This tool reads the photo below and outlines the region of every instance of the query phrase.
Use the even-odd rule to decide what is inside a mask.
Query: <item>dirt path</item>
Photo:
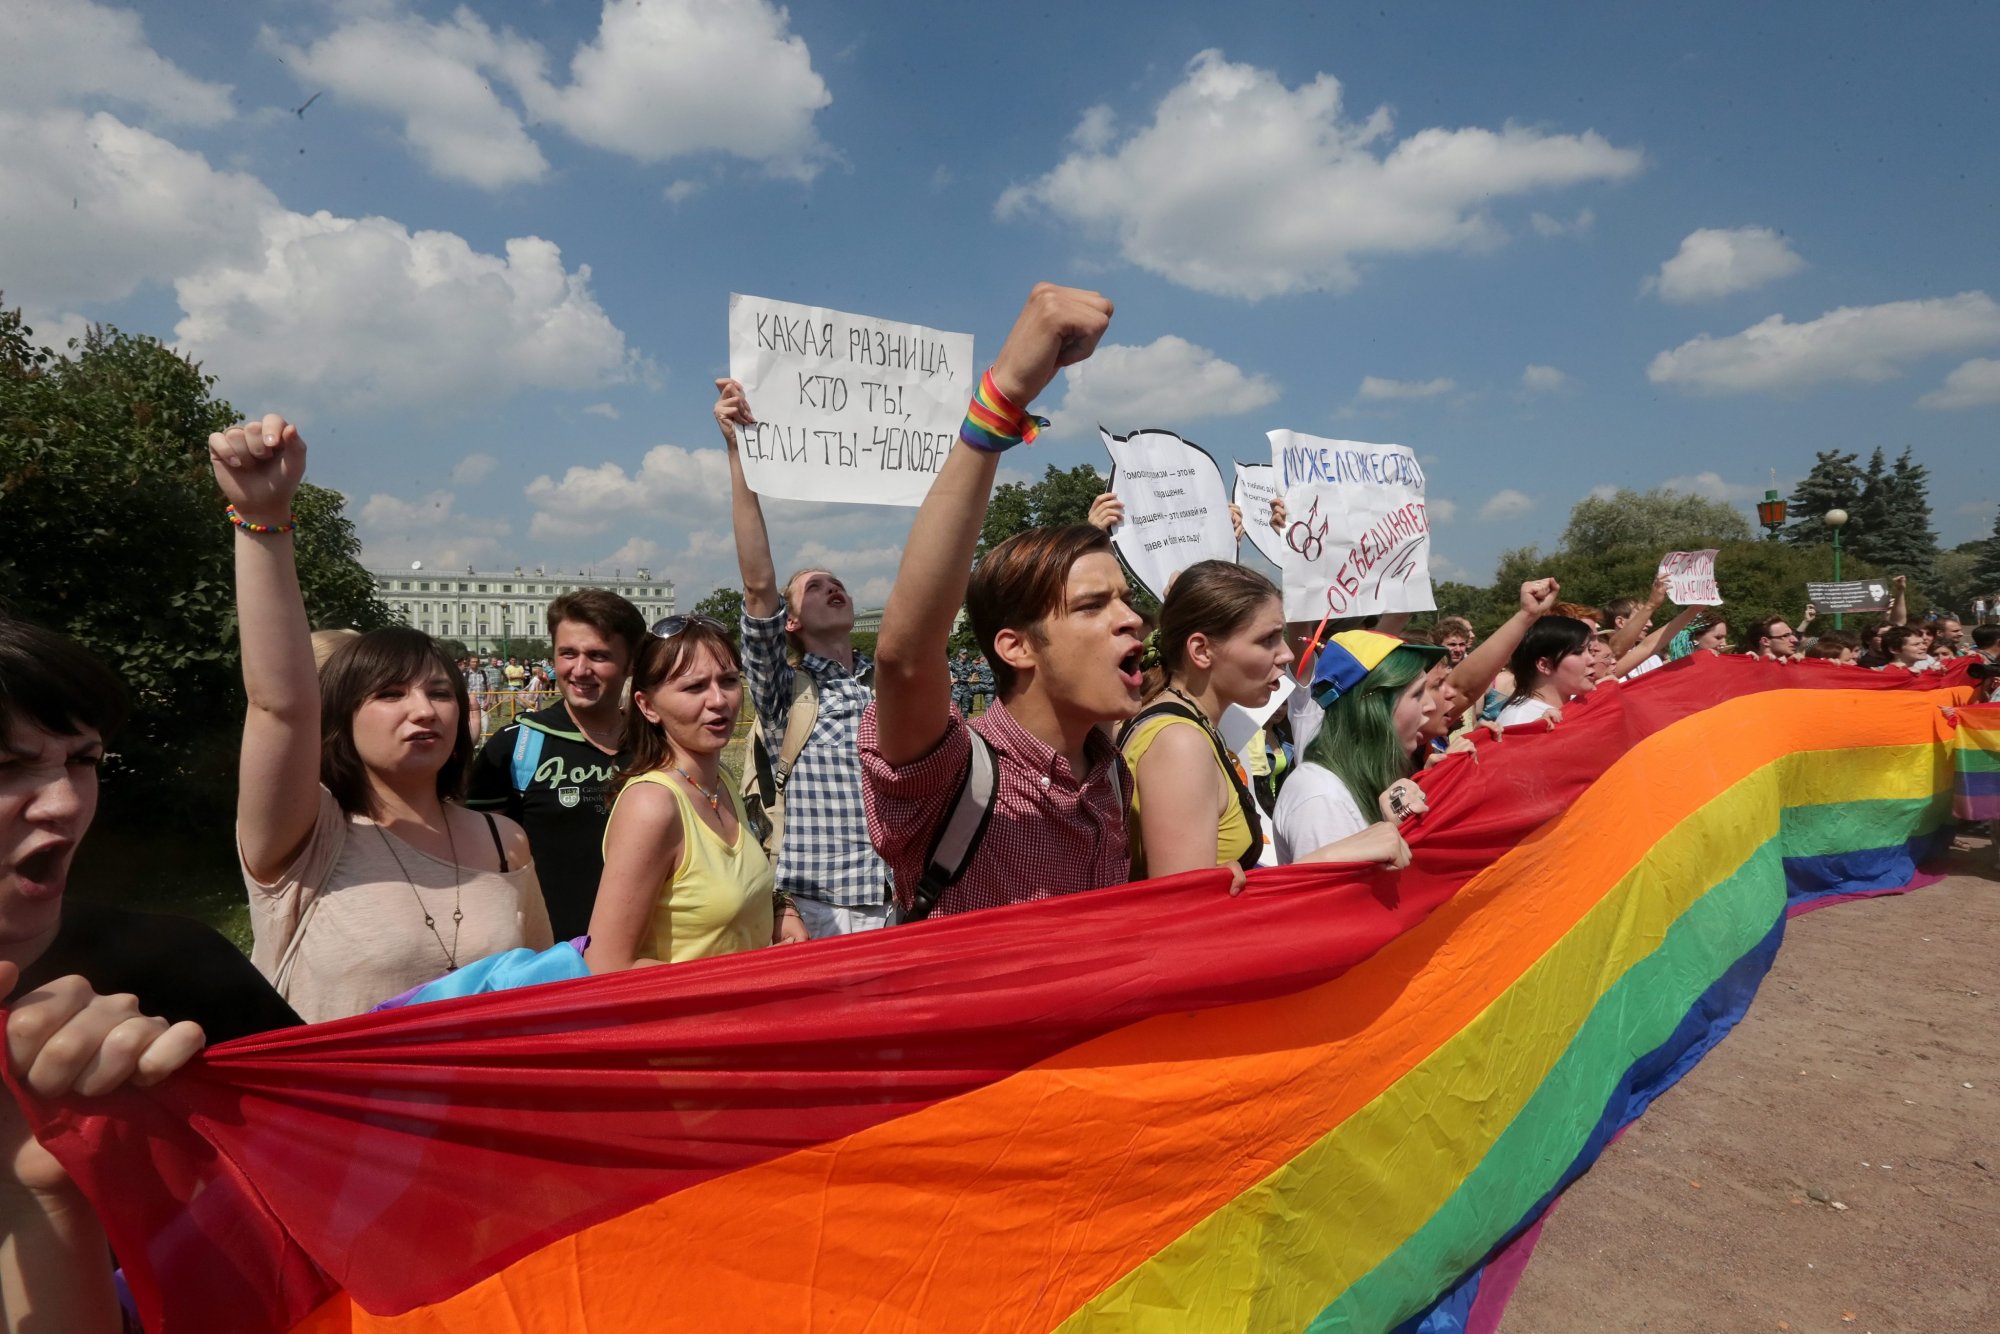
[[[1954,878],[1907,895],[1836,906],[1792,921],[1775,966],[1739,1028],[1611,1148],[1556,1208],[1502,1325],[1504,1334],[1575,1334],[1582,1331],[1791,1331],[1795,1334],[1993,1334],[2000,1329],[2000,880],[1989,845],[1955,854]]]

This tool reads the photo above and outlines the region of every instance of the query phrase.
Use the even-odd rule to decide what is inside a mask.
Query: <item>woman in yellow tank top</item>
[[[643,964],[683,962],[806,937],[795,909],[774,903],[772,867],[756,837],[747,831],[741,806],[720,761],[742,706],[741,662],[722,624],[704,616],[676,616],[657,624],[634,666],[624,748],[632,759],[614,783],[615,801],[604,839],[605,864],[592,914],[585,960],[596,974]]]
[[[1267,703],[1294,657],[1286,642],[1279,590],[1260,573],[1228,562],[1209,560],[1191,566],[1175,579],[1161,608],[1159,631],[1149,643],[1149,660],[1157,652],[1146,705],[1120,736],[1121,749],[1135,779],[1131,798],[1133,879],[1231,864],[1254,865],[1263,844],[1246,783],[1217,731],[1224,710],[1232,704],[1254,709]]]

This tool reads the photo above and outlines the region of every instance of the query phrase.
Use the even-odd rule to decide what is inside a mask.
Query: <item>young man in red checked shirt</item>
[[[989,373],[962,435],[916,516],[878,637],[876,698],[863,716],[859,737],[869,832],[893,872],[899,906],[907,915],[972,762],[974,729],[991,747],[998,777],[989,819],[970,860],[935,900],[934,916],[1120,884],[1130,872],[1123,810],[1131,779],[1100,724],[1130,718],[1141,705],[1142,626],[1107,535],[1090,525],[1030,530],[994,548],[968,577],[1002,449],[1034,433],[1025,409],[1063,367],[1088,358],[1108,326],[1113,304],[1097,293],[1042,284],[1033,291]],[[953,707],[947,643],[961,601],[995,676],[997,703],[970,726]]]

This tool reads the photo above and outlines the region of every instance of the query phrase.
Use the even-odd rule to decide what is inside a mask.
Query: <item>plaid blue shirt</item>
[[[794,671],[807,670],[819,685],[819,704],[816,722],[789,777],[784,794],[785,821],[776,870],[777,890],[843,907],[874,906],[888,902],[889,868],[872,847],[867,825],[857,733],[861,715],[873,697],[871,689],[837,663],[808,652],[797,669],[787,660],[784,626],[788,613],[783,602],[772,616],[760,618],[744,613],[741,623],[742,658],[750,693],[775,763],[788,720]],[[865,672],[869,661],[857,653],[856,669]]]

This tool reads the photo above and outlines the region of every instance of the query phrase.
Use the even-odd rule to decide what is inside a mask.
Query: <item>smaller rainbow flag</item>
[[[1955,751],[1954,814],[1963,820],[2000,820],[2000,704],[1960,707],[1956,712],[1958,722]]]

